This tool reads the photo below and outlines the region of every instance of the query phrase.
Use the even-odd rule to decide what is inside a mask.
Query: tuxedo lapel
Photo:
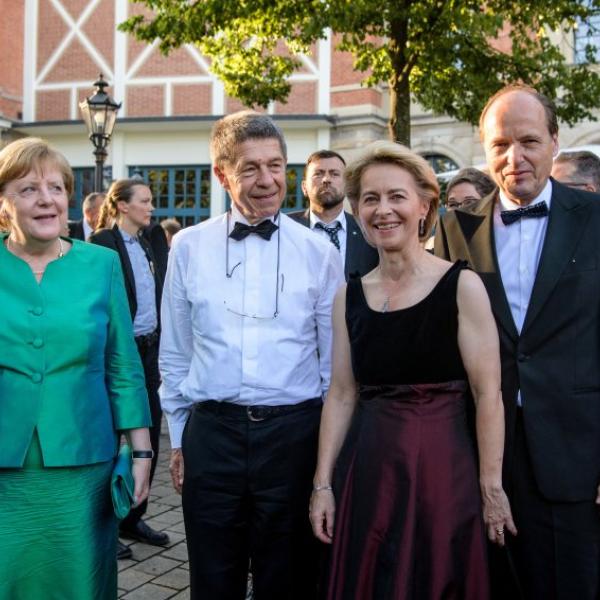
[[[470,266],[480,275],[488,293],[493,311],[498,322],[515,341],[519,336],[511,313],[498,266],[493,227],[493,220],[494,208],[497,197],[496,191],[482,200],[472,212],[456,211],[456,219],[460,226],[468,248]]]
[[[580,203],[575,193],[553,181],[553,193],[548,224],[537,273],[522,331],[523,335],[538,315],[561,275],[571,258],[585,226],[589,208]]]
[[[362,241],[362,235],[359,227],[354,218],[346,212],[346,244],[345,259],[344,263],[345,267],[345,277],[347,281],[350,274],[354,270],[354,258],[356,254],[360,250],[359,246]]]

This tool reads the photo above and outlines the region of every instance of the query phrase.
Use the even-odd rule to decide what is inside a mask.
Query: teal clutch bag
[[[125,443],[120,449],[113,469],[111,480],[111,493],[113,506],[116,517],[120,520],[124,519],[128,514],[134,501],[134,481],[131,470],[132,464],[131,448]]]

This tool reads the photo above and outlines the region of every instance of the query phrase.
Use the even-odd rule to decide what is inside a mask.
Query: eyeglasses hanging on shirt
[[[279,313],[279,291],[283,291],[284,279],[284,275],[281,273],[281,286],[279,285],[280,275],[280,238],[281,228],[273,220],[268,219],[255,226],[248,225],[238,222],[235,223],[232,231],[230,231],[230,225],[231,211],[227,211],[226,236],[226,278],[231,279],[236,269],[241,265],[241,261],[237,263],[230,269],[229,264],[229,250],[230,238],[236,241],[241,241],[250,235],[254,234],[259,236],[266,241],[270,241],[274,232],[277,231],[277,254],[275,288],[275,308],[272,316],[262,316],[254,314],[249,314],[230,308],[226,299],[224,303],[227,311],[238,316],[262,320],[270,320],[276,318]],[[279,211],[273,219],[279,220]]]

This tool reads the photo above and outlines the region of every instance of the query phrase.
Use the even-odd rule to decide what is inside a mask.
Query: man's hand
[[[175,448],[177,449],[172,449],[171,454],[169,468],[174,489],[180,494],[182,493],[182,488],[184,476],[184,462],[181,448]]]
[[[600,484],[597,489],[597,493],[596,500],[595,499],[596,504],[600,505]]]

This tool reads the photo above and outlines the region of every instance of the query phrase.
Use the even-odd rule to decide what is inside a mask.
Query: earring
[[[423,218],[419,219],[418,234],[420,238],[424,237],[426,232],[425,227],[425,219]]]

